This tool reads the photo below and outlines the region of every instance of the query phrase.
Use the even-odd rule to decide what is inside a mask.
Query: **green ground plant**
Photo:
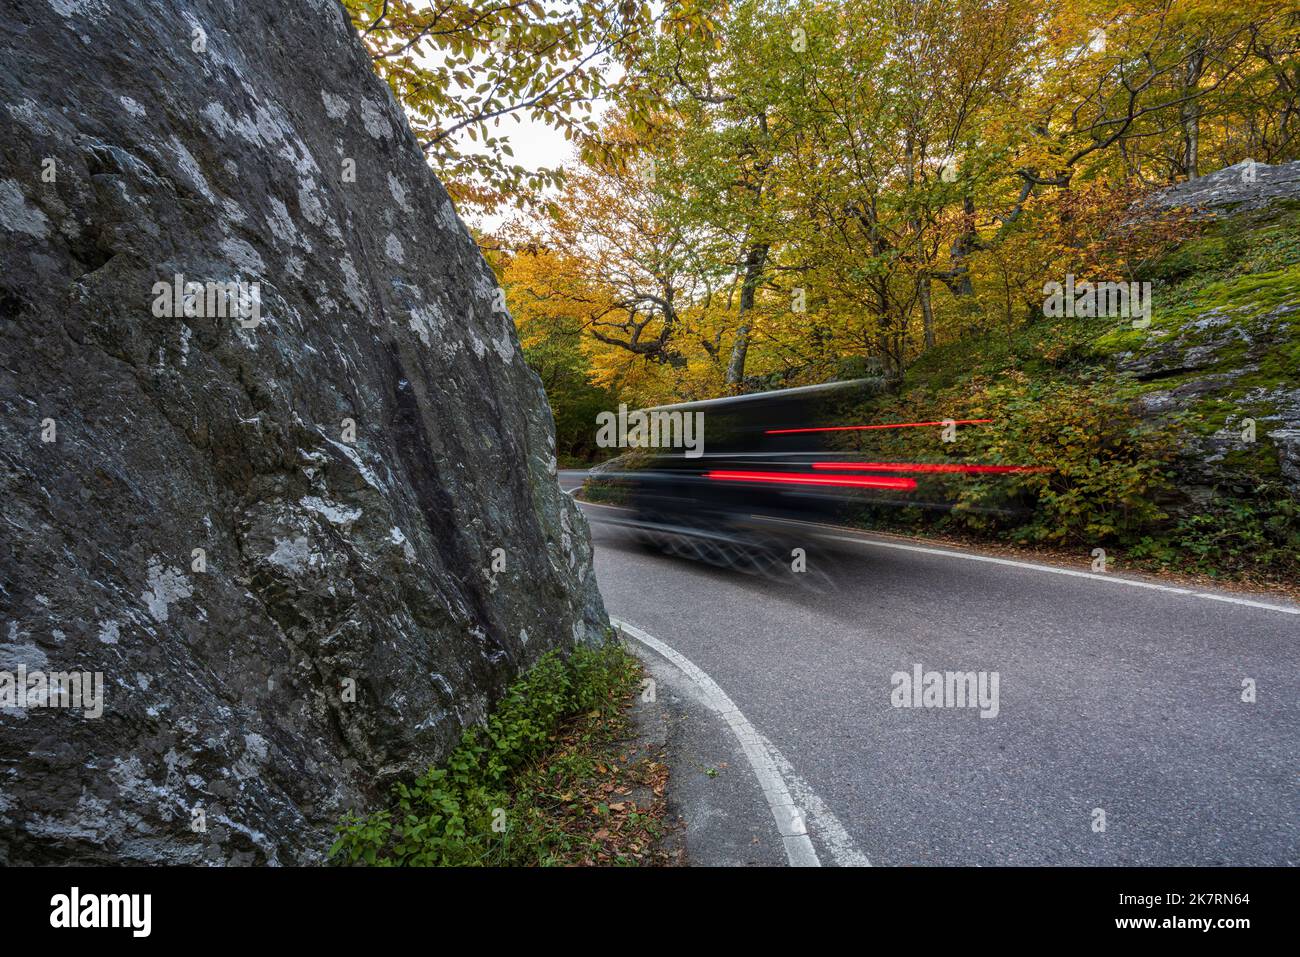
[[[459,745],[447,759],[414,779],[394,784],[389,806],[367,814],[348,813],[341,822],[330,856],[337,864],[381,866],[428,866],[545,865],[596,861],[635,865],[653,859],[653,844],[661,832],[657,814],[609,800],[604,784],[612,778],[637,779],[663,772],[653,764],[620,771],[615,753],[629,728],[625,712],[642,674],[637,660],[612,637],[599,647],[576,646],[567,657],[550,651],[511,687],[484,725],[467,728]]]

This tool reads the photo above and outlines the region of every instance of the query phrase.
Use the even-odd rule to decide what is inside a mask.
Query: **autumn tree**
[[[699,30],[705,19],[692,1],[668,0],[655,6],[633,0],[472,0],[344,0],[379,75],[386,80],[405,110],[430,162],[461,207],[490,212],[505,204],[527,206],[562,179],[561,169],[527,167],[516,159],[503,119],[516,123],[526,119],[557,129],[574,142],[599,135],[595,104],[610,92],[616,76],[644,36],[658,29]]]

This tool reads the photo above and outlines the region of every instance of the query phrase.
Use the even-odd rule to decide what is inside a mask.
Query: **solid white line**
[[[842,536],[828,536],[832,539],[875,547],[895,549],[1021,568],[1043,572],[1090,579],[1104,582],[1191,596],[1300,616],[1300,607],[1290,607],[1156,583],[1021,561],[981,555],[960,551],[927,547],[860,537]]]
[[[800,805],[806,809],[823,843],[827,846],[838,867],[871,867],[868,857],[858,850],[852,839],[835,816],[807,782],[795,771],[783,754],[764,737],[758,736],[771,755],[778,770],[785,779],[792,794]]]
[[[784,843],[790,866],[820,866],[820,862],[808,836],[803,817],[763,741],[734,703],[708,675],[671,647],[636,627],[611,617],[611,625],[652,649],[673,664],[697,685],[709,706],[727,722],[745,754],[764,794]]]
[[[829,846],[840,865],[868,865],[867,859],[856,850],[844,829],[807,784],[798,776],[785,758],[767,739],[757,732],[730,698],[710,677],[679,652],[635,626],[611,617],[610,621],[617,629],[652,649],[675,666],[697,685],[709,706],[727,722],[745,754],[767,800],[785,847],[790,866],[822,866],[808,834],[803,812],[791,793],[792,787],[799,792],[819,826],[827,832]]]
[[[959,550],[935,548],[854,536],[828,536],[832,539],[875,547],[889,548],[1021,568],[1037,571],[1089,579],[1195,597],[1285,614],[1300,615],[1300,606],[1285,606],[1227,595],[1091,572],[1087,572],[1055,566],[981,555]],[[576,500],[578,504],[619,510],[628,510],[624,507]],[[795,524],[846,531],[843,527],[823,524],[794,522],[785,524]],[[572,496],[577,489],[566,492]]]
[[[591,502],[576,499],[576,493],[583,487],[579,486],[572,489],[562,491],[574,498],[575,502],[580,506],[587,506],[619,510],[632,510],[625,506],[615,506],[601,503]]]

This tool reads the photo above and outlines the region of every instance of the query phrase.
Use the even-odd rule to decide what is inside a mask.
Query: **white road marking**
[[[574,498],[575,502],[581,506],[585,506],[610,509],[619,510],[632,510],[628,507],[611,505],[576,499],[576,492],[581,490],[581,485],[572,489],[562,491]]]
[[[1300,606],[1286,606],[1244,598],[1105,574],[1075,570],[1056,566],[982,555],[960,550],[935,548],[858,536],[828,536],[836,540],[876,547],[895,549],[1009,566],[1050,573],[1083,578],[1195,597],[1292,615],[1300,615]],[[803,525],[839,531],[854,531],[848,528],[820,523],[787,522],[779,524],[792,525]],[[609,509],[628,510],[624,507],[576,500],[579,504]]]
[[[934,548],[853,536],[829,536],[836,540],[876,547],[895,549],[1009,566],[1050,573],[1090,579],[1104,582],[1191,596],[1300,616],[1300,607],[1290,607],[1174,586],[1103,574],[975,554],[963,551]]]
[[[724,691],[704,672],[674,649],[638,628],[611,617],[610,621],[614,627],[652,649],[673,664],[697,685],[709,706],[725,720],[740,744],[765,796],[784,844],[790,866],[822,866],[807,834],[803,813],[796,804],[764,741]]]
[[[858,850],[852,839],[839,821],[808,783],[795,771],[783,754],[763,736],[758,736],[771,755],[775,765],[786,781],[790,791],[800,806],[806,808],[822,842],[829,850],[838,867],[871,867],[868,857]]]
[[[796,774],[788,761],[774,745],[755,730],[736,705],[710,677],[679,652],[635,626],[611,617],[611,624],[622,632],[652,649],[675,666],[695,683],[710,706],[727,722],[742,748],[761,787],[783,840],[790,866],[822,866],[808,834],[803,807],[807,808],[838,866],[869,866],[869,860],[856,849],[844,828],[806,782]],[[791,791],[798,793],[800,801],[796,801]]]

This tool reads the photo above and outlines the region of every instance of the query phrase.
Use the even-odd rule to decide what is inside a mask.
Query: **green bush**
[[[1116,388],[1093,382],[1035,378],[1010,372],[993,383],[977,379],[929,396],[919,389],[902,396],[897,407],[873,410],[866,414],[881,422],[910,416],[933,419],[993,419],[989,424],[961,428],[957,444],[937,444],[934,430],[910,429],[875,433],[863,454],[884,459],[922,462],[945,461],[1034,466],[1045,471],[974,477],[967,475],[926,477],[917,498],[952,502],[952,509],[937,524],[975,531],[995,532],[1023,541],[1097,543],[1133,540],[1166,517],[1159,504],[1172,491],[1164,466],[1171,444],[1167,435],[1142,421],[1130,408],[1130,399]],[[933,521],[918,509],[894,513],[891,524]]]
[[[1159,504],[1172,490],[1165,468],[1170,442],[1163,432],[1142,421],[1131,409],[1129,400],[1105,384],[1047,383],[998,385],[990,389],[986,401],[996,412],[996,422],[975,440],[983,457],[1047,468],[1044,472],[1021,474],[1010,487],[1020,487],[1034,498],[1033,518],[1018,530],[1015,537],[1030,541],[1127,542],[1166,517]],[[989,483],[976,483],[962,492],[957,503],[957,513],[984,503]]]
[[[511,687],[485,725],[466,729],[458,747],[441,766],[431,768],[414,780],[394,785],[392,806],[367,815],[347,814],[338,826],[338,837],[329,854],[340,863],[385,866],[460,866],[502,862],[506,841],[492,826],[500,808],[508,813],[522,802],[510,787],[513,776],[546,751],[562,721],[574,715],[620,708],[621,696],[634,686],[638,670],[634,658],[612,638],[596,649],[578,645],[566,659],[554,651],[545,655]]]
[[[1159,536],[1145,537],[1130,549],[1131,557],[1169,567],[1187,568],[1215,577],[1232,574],[1294,582],[1300,574],[1300,503],[1280,485],[1265,483],[1256,490],[1256,498],[1250,500],[1224,495],[1218,496],[1199,513],[1180,518],[1171,530]]]

